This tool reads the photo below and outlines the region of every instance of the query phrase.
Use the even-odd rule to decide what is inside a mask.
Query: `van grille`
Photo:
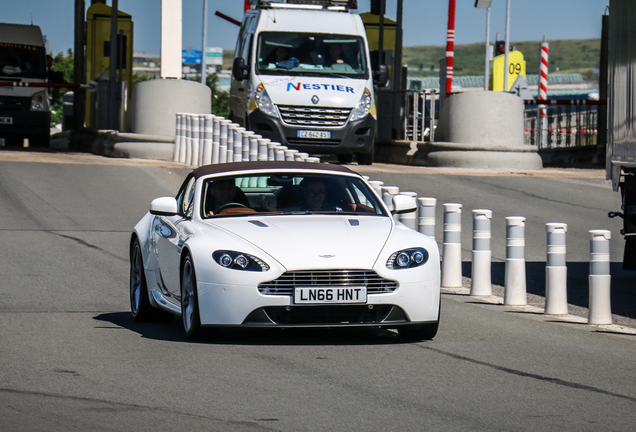
[[[283,122],[289,125],[296,126],[327,127],[341,127],[345,125],[349,117],[351,110],[350,108],[307,107],[295,106],[278,106],[279,111]]]
[[[280,295],[289,296],[293,295],[295,286],[310,287],[333,287],[356,286],[367,286],[367,294],[372,294],[393,293],[398,287],[398,282],[383,278],[373,271],[365,270],[304,270],[300,271],[285,272],[278,278],[272,281],[261,283],[258,287],[260,293],[264,295]]]

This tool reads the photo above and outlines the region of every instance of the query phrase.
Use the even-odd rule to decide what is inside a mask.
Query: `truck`
[[[609,212],[610,217],[620,216],[623,220],[623,233],[625,240],[625,246],[623,260],[623,268],[627,270],[636,270],[636,101],[636,49],[636,33],[632,30],[636,19],[636,2],[629,0],[610,0],[608,24],[607,100],[606,178],[612,181],[613,191],[620,191],[622,202],[620,211]]]
[[[238,36],[233,63],[230,97],[230,120],[262,136],[292,149],[313,154],[336,154],[340,163],[350,163],[356,154],[358,164],[372,164],[377,119],[373,85],[386,85],[388,73],[385,65],[374,73],[371,69],[369,50],[364,25],[359,15],[349,12],[357,7],[357,0],[287,0],[283,2],[250,0],[254,8],[245,13]]]
[[[0,81],[11,85],[0,85],[0,144],[22,146],[24,139],[28,139],[29,147],[48,147],[50,139],[50,120],[51,116],[49,107],[48,90],[44,87],[30,87],[28,83],[47,83],[47,61],[46,48],[40,27],[33,25],[27,25],[4,23],[0,23]]]

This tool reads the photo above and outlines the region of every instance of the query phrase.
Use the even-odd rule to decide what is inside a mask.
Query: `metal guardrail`
[[[377,137],[384,140],[404,140],[422,142],[433,142],[436,120],[439,116],[440,105],[439,100],[439,91],[435,89],[428,89],[424,90],[382,90],[377,93],[378,105],[378,128]]]
[[[581,100],[553,100],[545,100],[543,105],[537,105],[538,100],[524,100],[524,104],[533,106],[524,110],[524,135],[526,144],[536,145],[539,149],[599,145],[598,133],[599,127],[599,114],[600,108],[606,105],[607,101]]]

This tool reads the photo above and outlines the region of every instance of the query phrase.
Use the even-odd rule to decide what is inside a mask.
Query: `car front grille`
[[[296,106],[278,106],[281,117],[284,123],[289,125],[296,126],[321,127],[343,127],[348,120],[351,110],[350,108],[309,107]]]
[[[260,283],[258,287],[260,293],[264,295],[274,295],[289,296],[293,295],[295,286],[310,287],[330,287],[363,286],[367,286],[367,294],[374,294],[393,293],[398,287],[398,282],[382,278],[378,274],[373,271],[367,270],[304,270],[300,271],[285,272],[278,278],[272,281]]]

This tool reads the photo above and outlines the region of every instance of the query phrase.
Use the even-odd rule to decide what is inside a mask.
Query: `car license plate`
[[[0,117],[0,124],[9,124],[7,125],[13,124],[13,118],[11,117]]]
[[[300,304],[331,303],[366,303],[367,299],[367,290],[365,286],[349,286],[345,287],[296,287],[294,295],[294,304]]]
[[[331,132],[329,131],[318,131],[304,130],[300,130],[298,131],[297,132],[297,137],[302,138],[328,139],[332,138],[331,137]]]

